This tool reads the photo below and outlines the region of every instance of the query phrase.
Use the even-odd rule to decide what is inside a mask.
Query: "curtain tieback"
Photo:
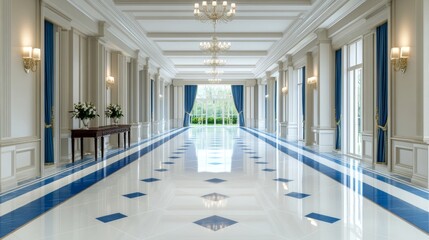
[[[45,128],[48,128],[46,129],[51,128],[52,128],[52,124],[45,124]]]
[[[341,122],[341,115],[338,121],[336,121],[336,125],[339,126]]]
[[[376,126],[384,132],[388,131],[387,130],[387,122],[384,126],[382,125],[378,125]]]
[[[185,114],[191,115],[191,113],[190,112],[186,112],[185,110]]]
[[[243,112],[244,111],[240,111],[239,113],[238,111],[238,114],[242,114]]]

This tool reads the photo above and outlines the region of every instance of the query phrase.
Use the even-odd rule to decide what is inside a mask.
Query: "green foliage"
[[[217,117],[219,118],[216,118],[216,124],[222,124],[223,122],[221,117]]]
[[[212,117],[208,117],[207,122],[209,124],[214,124],[214,118]]]

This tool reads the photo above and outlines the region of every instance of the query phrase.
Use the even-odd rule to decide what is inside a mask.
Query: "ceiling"
[[[277,61],[285,60],[287,54],[294,56],[303,55],[303,51],[311,51],[315,44],[317,28],[325,28],[329,30],[329,37],[346,28],[355,22],[360,18],[364,19],[368,12],[375,11],[381,5],[385,4],[385,0],[234,0],[237,6],[235,18],[230,22],[217,24],[217,35],[220,41],[232,42],[230,50],[218,57],[227,61],[227,65],[220,67],[224,72],[221,78],[227,80],[243,80],[264,78],[267,72],[276,72]],[[151,69],[161,68],[161,75],[169,79],[208,81],[209,77],[206,72],[209,68],[202,63],[211,56],[199,50],[200,41],[208,41],[212,38],[213,27],[212,23],[198,21],[193,15],[194,3],[202,1],[180,0],[67,0],[63,1],[51,0],[46,0],[50,5],[60,7],[66,2],[74,6],[79,12],[72,15],[84,14],[91,21],[72,21],[72,24],[88,35],[101,34],[93,31],[101,27],[97,23],[104,22],[111,39],[117,39],[110,44],[111,49],[125,49],[129,53],[139,49],[139,56],[150,57]],[[345,18],[355,9],[359,9],[359,15],[352,15],[350,20]],[[346,22],[338,24],[343,18]]]
[[[280,40],[284,38],[289,29],[312,10],[316,1],[304,0],[270,0],[266,1],[246,0],[237,0],[237,14],[232,21],[227,23],[218,23],[217,28],[217,35],[220,41],[231,42],[231,47],[228,52],[221,54],[219,58],[227,60],[227,64],[219,68],[224,72],[221,79],[255,79],[257,75],[256,70],[259,65],[267,60],[274,47]],[[205,72],[210,69],[202,63],[205,59],[209,59],[210,55],[206,54],[199,49],[199,42],[210,40],[213,32],[213,24],[209,22],[202,23],[193,16],[193,6],[195,2],[186,0],[182,1],[176,0],[114,0],[115,6],[138,23],[146,36],[162,53],[167,58],[173,63],[176,73],[175,78],[187,80],[204,80],[209,77]]]

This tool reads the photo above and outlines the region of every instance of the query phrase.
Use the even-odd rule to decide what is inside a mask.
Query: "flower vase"
[[[113,123],[114,125],[118,125],[119,123],[119,118],[113,118]]]
[[[82,121],[83,126],[82,129],[89,129],[89,123],[90,119],[84,118],[86,119],[81,119]]]

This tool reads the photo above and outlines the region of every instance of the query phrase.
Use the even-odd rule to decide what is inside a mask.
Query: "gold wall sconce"
[[[281,90],[283,94],[287,94],[288,92],[288,87],[286,86],[281,89]]]
[[[407,68],[407,59],[408,61],[410,51],[410,47],[405,47],[397,48],[399,47],[395,47],[391,49],[391,54],[390,56],[393,67],[393,68],[395,71],[399,71],[399,70],[403,73],[405,73]]]
[[[38,63],[40,62],[41,58],[41,52],[39,48],[25,47],[23,49],[23,63],[24,69],[26,73],[29,73],[30,70],[34,72],[37,70]]]
[[[109,88],[113,86],[115,82],[115,80],[113,76],[109,76],[107,77],[106,78],[106,84],[107,88]]]
[[[307,79],[307,83],[308,85],[312,85],[317,83],[317,78],[318,77],[314,76],[312,77],[311,77]]]

